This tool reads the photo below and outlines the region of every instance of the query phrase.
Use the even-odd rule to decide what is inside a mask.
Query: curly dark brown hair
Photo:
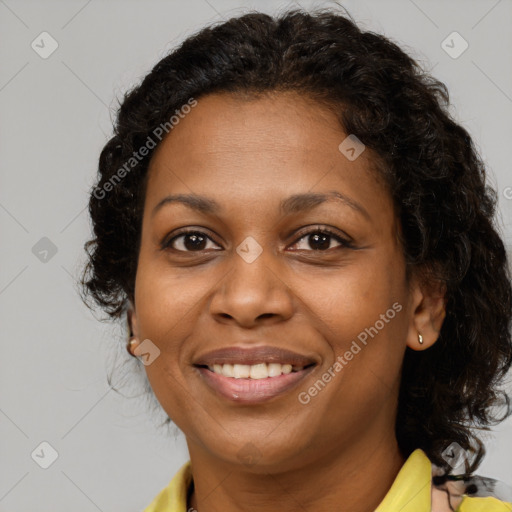
[[[344,132],[356,135],[376,156],[376,170],[392,196],[401,224],[408,279],[412,271],[445,287],[447,314],[437,342],[426,351],[405,350],[395,433],[404,458],[417,448],[422,448],[434,463],[451,472],[441,452],[454,441],[473,455],[473,462],[465,467],[468,474],[478,466],[486,450],[476,431],[485,429],[511,415],[510,398],[501,388],[512,362],[511,322],[512,292],[506,250],[494,222],[496,192],[486,184],[485,167],[468,132],[449,115],[449,93],[445,85],[425,72],[418,63],[387,37],[360,29],[351,17],[322,8],[310,13],[296,8],[274,17],[256,11],[201,29],[155,65],[141,83],[125,95],[117,114],[113,135],[100,154],[98,180],[90,194],[89,209],[95,237],[84,245],[89,258],[81,280],[84,300],[89,307],[91,296],[113,321],[126,313],[128,300],[133,300],[148,166],[154,147],[142,159],[137,152],[181,106],[212,92],[227,92],[245,97],[271,92],[294,91],[312,98],[335,111]],[[504,405],[506,410],[500,418],[497,408]]]

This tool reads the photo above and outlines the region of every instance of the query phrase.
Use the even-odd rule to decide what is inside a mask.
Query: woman
[[[311,13],[294,10],[275,18],[254,12],[202,30],[158,63],[139,86],[126,95],[119,111],[114,134],[100,155],[98,182],[92,191],[89,206],[95,237],[85,245],[90,259],[83,278],[84,289],[113,319],[127,318],[130,331],[129,352],[143,363],[150,386],[169,419],[185,433],[190,458],[145,512],[302,510],[373,511],[511,511],[512,507],[495,489],[486,491],[474,473],[484,454],[483,444],[470,427],[486,428],[510,414],[509,399],[498,388],[512,363],[511,322],[511,285],[504,246],[494,226],[495,194],[485,183],[485,168],[467,131],[449,116],[447,88],[421,70],[412,58],[383,36],[360,30],[350,18],[327,11]]]

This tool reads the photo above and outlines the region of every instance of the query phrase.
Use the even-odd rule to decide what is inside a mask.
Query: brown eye
[[[350,247],[350,243],[339,235],[325,228],[323,229],[318,229],[304,233],[294,245],[299,244],[300,240],[307,240],[303,243],[303,247],[298,247],[297,250],[303,250],[324,251],[337,247],[330,247],[333,240],[339,243],[338,247]]]
[[[194,252],[206,250],[212,247],[207,247],[209,241],[213,243],[213,240],[201,231],[186,231],[174,237],[164,244],[164,248],[170,248],[170,249],[182,252]]]

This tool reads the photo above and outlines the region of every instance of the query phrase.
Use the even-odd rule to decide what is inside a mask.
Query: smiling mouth
[[[316,365],[313,363],[303,366],[298,366],[289,364],[271,363],[258,363],[253,365],[237,364],[224,364],[202,365],[196,365],[196,367],[206,369],[213,373],[229,378],[238,379],[247,379],[256,380],[269,378],[273,378],[292,373],[296,373]]]
[[[194,365],[201,380],[209,390],[213,391],[216,395],[228,400],[237,404],[254,405],[274,399],[278,399],[287,395],[319,365],[315,362],[305,366],[295,367],[289,364],[269,363],[260,363],[251,365],[225,364],[215,364],[210,367],[206,365]],[[240,375],[248,375],[247,378]]]

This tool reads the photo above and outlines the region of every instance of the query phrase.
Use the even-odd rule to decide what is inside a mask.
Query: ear
[[[407,346],[414,350],[423,350],[428,348],[434,344],[437,340],[446,314],[446,286],[442,283],[438,281],[429,281],[421,280],[416,276],[411,279],[410,290],[410,307],[411,315],[407,339]],[[419,344],[419,335],[421,334],[423,343]]]

